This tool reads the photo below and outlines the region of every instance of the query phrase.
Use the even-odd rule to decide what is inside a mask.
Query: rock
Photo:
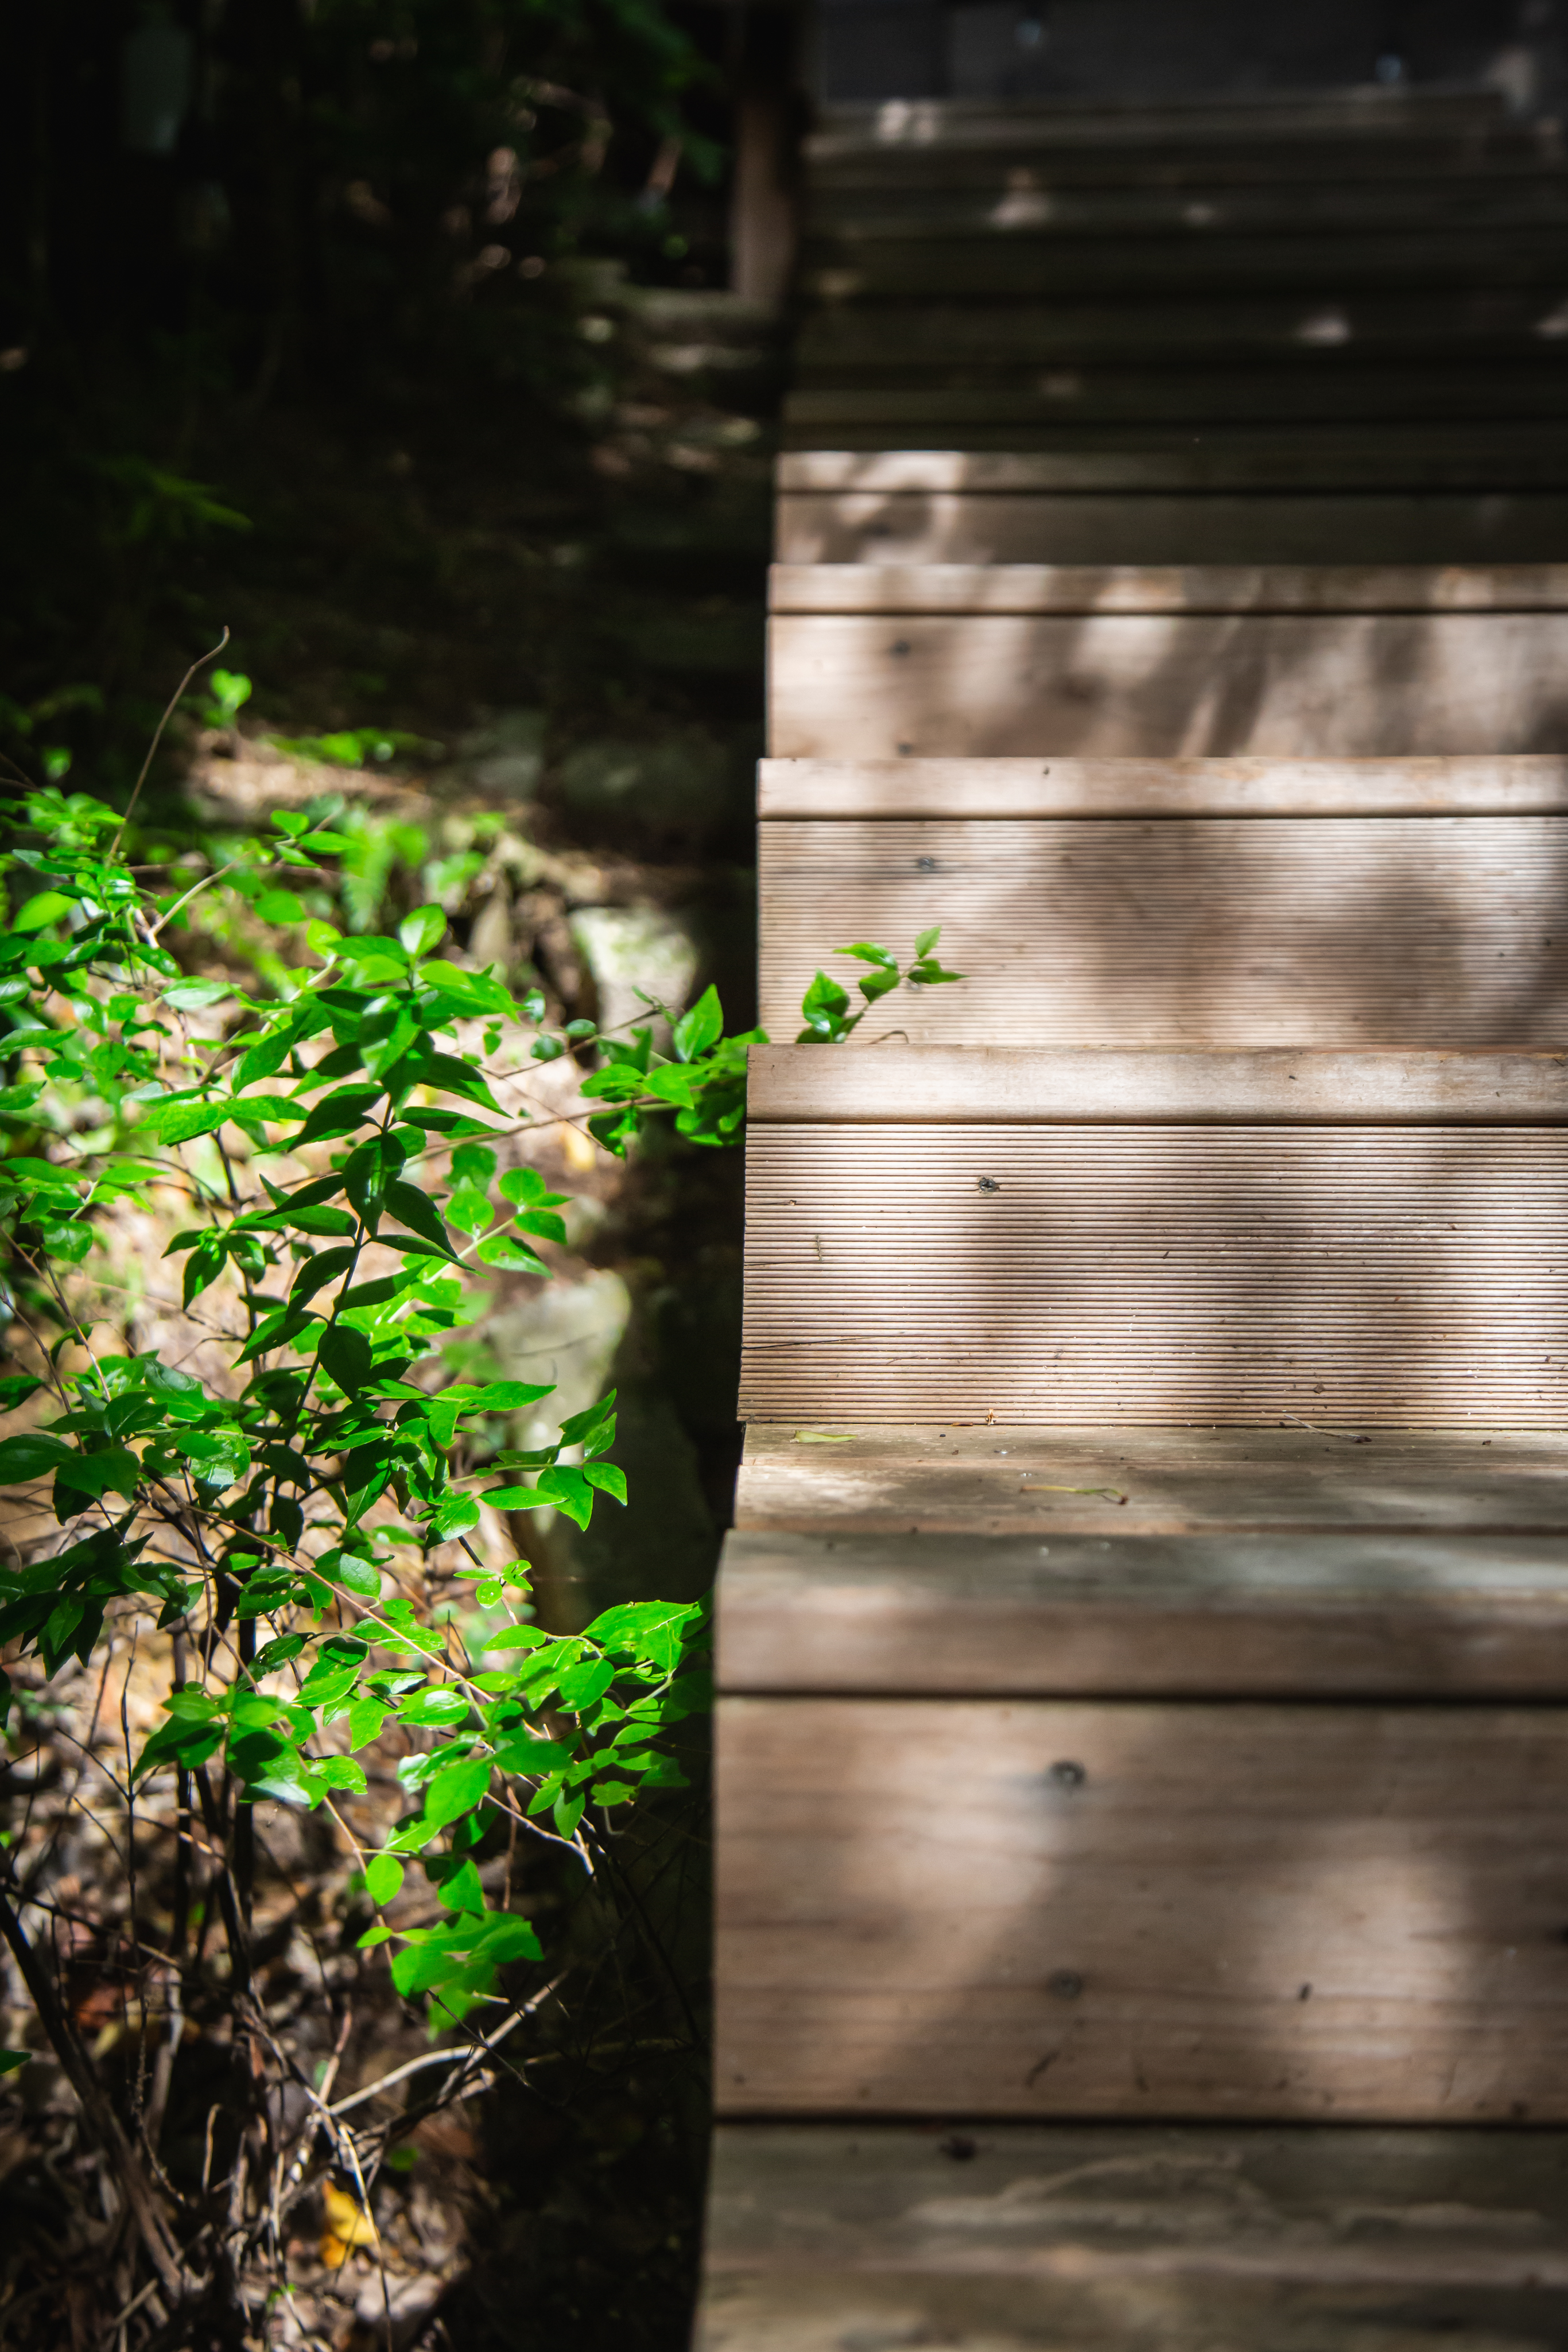
[[[637,990],[680,1011],[688,1001],[700,964],[689,919],[681,913],[634,908],[581,908],[569,918],[570,932],[594,982],[601,1028],[621,1034],[650,1017]],[[656,1044],[664,1032],[664,1024],[656,1023]]]

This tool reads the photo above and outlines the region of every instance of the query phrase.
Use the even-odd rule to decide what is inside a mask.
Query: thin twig
[[[219,643],[191,665],[166,707],[153,738],[126,809],[107,854],[106,864],[113,862],[167,725],[192,681],[198,672],[226,649],[230,641],[230,631],[226,624]]]

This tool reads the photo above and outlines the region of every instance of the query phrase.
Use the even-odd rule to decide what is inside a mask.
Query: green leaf
[[[307,1645],[307,1637],[300,1634],[287,1634],[269,1641],[257,1654],[251,1664],[251,1673],[258,1680],[268,1675],[300,1654]]]
[[[204,1009],[218,1003],[234,1000],[237,992],[234,982],[227,981],[186,981],[161,991],[159,1002],[181,1011]]]
[[[941,936],[941,926],[926,929],[916,936],[915,950],[917,958],[923,958],[931,954],[936,947]]]
[[[592,1515],[594,1491],[583,1471],[565,1465],[543,1469],[539,1475],[534,1496],[536,1505],[548,1504],[561,1510],[579,1527],[586,1528]]]
[[[698,1001],[673,1025],[673,1043],[677,1056],[683,1063],[692,1062],[717,1040],[722,1031],[723,1014],[716,988],[710,985]]]
[[[27,1432],[0,1441],[0,1485],[11,1485],[42,1477],[71,1455],[72,1448],[62,1440],[43,1432]]]
[[[325,1330],[318,1349],[318,1359],[326,1372],[350,1396],[359,1393],[372,1376],[373,1352],[369,1339],[358,1330],[338,1324]]]
[[[471,1915],[483,1912],[485,1908],[484,1890],[478,1869],[471,1856],[464,1856],[456,1870],[441,1877],[438,1885],[438,1900],[443,1906],[455,1913]]]
[[[444,1205],[444,1213],[447,1223],[470,1234],[481,1233],[495,1221],[496,1212],[484,1193],[470,1186],[464,1185],[454,1191]]]
[[[387,1182],[384,1197],[384,1210],[411,1231],[434,1244],[442,1256],[455,1258],[439,1212],[428,1195],[405,1181],[396,1180]]]
[[[479,1757],[444,1765],[426,1789],[425,1818],[440,1829],[471,1811],[483,1799],[489,1788],[492,1767],[489,1757]]]
[[[0,2047],[0,2076],[9,2075],[30,2063],[33,2053]]]
[[[398,1718],[405,1723],[427,1727],[447,1727],[465,1719],[469,1712],[469,1702],[464,1694],[444,1687],[422,1690],[397,1707]]]
[[[559,1684],[560,1702],[563,1707],[574,1713],[584,1710],[607,1691],[615,1678],[615,1668],[608,1660],[595,1658],[584,1660],[566,1669],[561,1675]]]
[[[294,925],[305,919],[305,909],[300,899],[290,892],[279,888],[273,888],[263,892],[254,903],[254,910],[263,922],[283,926]]]
[[[477,1412],[490,1413],[516,1412],[550,1396],[553,1391],[552,1384],[537,1385],[513,1381],[498,1381],[486,1384],[465,1401],[463,1410],[465,1414]]]
[[[396,1857],[384,1852],[371,1857],[365,1867],[365,1889],[372,1902],[379,1908],[384,1908],[394,1901],[401,1890],[405,1876],[405,1866]]]
[[[584,1465],[583,1474],[592,1486],[605,1493],[616,1502],[624,1506],[628,1498],[625,1473],[615,1465],[592,1461]]]
[[[12,929],[17,933],[32,933],[68,914],[76,901],[56,891],[47,890],[28,898],[12,919]]]
[[[442,908],[435,905],[427,905],[416,909],[399,924],[398,936],[400,942],[410,956],[422,956],[440,941],[447,929],[447,918]]]
[[[548,1270],[543,1262],[515,1235],[502,1234],[491,1237],[480,1243],[475,1254],[479,1262],[500,1270],[523,1272],[542,1276],[547,1276]]]

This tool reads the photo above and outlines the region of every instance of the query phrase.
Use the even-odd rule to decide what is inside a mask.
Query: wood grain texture
[[[1047,368],[1012,362],[1004,354],[992,364],[954,366],[934,354],[912,361],[820,363],[800,371],[785,413],[792,431],[814,430],[828,445],[838,424],[921,425],[932,444],[942,441],[945,425],[1015,425],[1037,429],[1131,426],[1163,431],[1178,425],[1215,427],[1338,422],[1349,428],[1389,423],[1428,426],[1440,420],[1560,418],[1568,380],[1568,355],[1543,340],[1539,352],[1486,364],[1472,359],[1435,369],[1428,355],[1403,365],[1369,366],[1342,357],[1342,346],[1304,347],[1302,355],[1268,365],[1091,365]]]
[[[1384,1426],[1555,1427],[1568,1407],[1568,1133],[1554,1129],[757,1124],[749,1137],[745,1310],[741,1416],[809,1421],[842,1414],[940,1423],[950,1416],[1052,1423],[1268,1423],[1284,1414]]]
[[[1568,256],[1562,224],[1449,225],[1437,236],[1429,226],[1337,228],[1313,224],[1239,233],[1214,226],[1202,237],[1126,229],[1114,238],[1020,224],[1006,235],[921,226],[868,236],[848,226],[812,237],[804,258],[802,287],[807,299],[1113,299],[1184,294],[1195,300],[1255,290],[1364,297],[1370,291],[1477,288],[1556,290]]]
[[[769,626],[769,751],[784,757],[1255,755],[1333,758],[1568,751],[1568,612],[1303,614],[778,614]]]
[[[855,1034],[859,1051],[889,1027],[914,1046],[984,1039],[1001,1045],[1159,1047],[1188,1045],[1426,1047],[1552,1046],[1568,1035],[1568,818],[1194,818],[774,822],[760,827],[760,1022],[773,1035],[789,1035],[826,940],[908,940],[940,919],[942,955],[963,985],[905,992]]]
[[[1080,567],[1043,564],[775,564],[770,572],[770,609],[779,615],[969,616],[973,615],[1311,615],[1552,614],[1568,613],[1568,566],[1375,567],[1340,564],[1291,567]]]
[[[932,182],[915,174],[871,187],[817,183],[805,194],[805,228],[807,235],[851,234],[863,238],[923,234],[1008,236],[1040,234],[1111,239],[1128,234],[1162,235],[1184,244],[1237,232],[1297,234],[1304,228],[1374,230],[1416,226],[1436,236],[1445,226],[1500,228],[1568,223],[1568,178],[1561,163],[1524,173],[1515,170],[1368,179],[1347,173],[1237,184],[1221,177],[1207,185],[1188,167],[1152,184],[1131,179],[1102,184],[1057,184],[1047,165],[1005,163],[989,170],[982,185]]]
[[[797,819],[956,819],[1271,817],[1544,816],[1568,814],[1568,759],[1561,755],[1503,755],[1495,757],[1363,761],[1173,760],[899,760],[854,763],[833,760],[763,760],[758,768],[758,815],[763,824]]]
[[[891,173],[900,159],[923,171],[944,151],[1125,149],[1141,156],[1162,148],[1267,148],[1274,152],[1313,142],[1342,157],[1343,143],[1396,154],[1403,144],[1449,139],[1461,157],[1501,141],[1539,155],[1543,148],[1514,129],[1497,93],[1392,90],[1372,89],[1315,96],[1249,91],[1242,100],[1216,98],[1155,103],[1037,100],[901,99],[825,106],[803,152],[814,179],[837,165],[865,159]]]
[[[1561,1709],[730,1698],[721,1702],[717,1738],[717,2099],[721,2114],[1058,2116],[1483,2122],[1568,2116],[1568,1857],[1559,1831],[1568,1795],[1568,1713]]]
[[[1101,453],[1043,449],[971,449],[961,446],[814,446],[786,450],[777,458],[776,481],[781,495],[805,492],[1016,495],[1157,492],[1196,494],[1235,488],[1322,489],[1318,454],[1310,436],[1294,434],[1247,446],[1114,449]],[[1516,436],[1500,441],[1494,432],[1465,441],[1447,435],[1440,448],[1416,444],[1414,460],[1422,476],[1415,487],[1493,490],[1506,488],[1517,465],[1521,486],[1540,487],[1520,450]],[[1410,436],[1401,436],[1398,448],[1370,447],[1341,436],[1327,448],[1342,488],[1378,494],[1409,480]]]
[[[749,1054],[749,1113],[752,1125],[1037,1123],[1183,1124],[1461,1125],[1561,1124],[1568,1115],[1568,1052],[1297,1051],[1289,1049],[1148,1051],[1076,1049],[1059,1052],[881,1045],[873,1055],[853,1058],[813,1046],[756,1046]]]
[[[1002,494],[930,489],[904,492],[793,491],[781,494],[775,510],[774,551],[788,562],[1015,563],[1277,564],[1341,561],[1348,551],[1382,563],[1426,563],[1561,561],[1568,551],[1568,499],[1550,492],[1342,492],[1306,497],[1291,492],[1031,491]],[[791,431],[796,441],[837,439],[840,428],[802,394],[790,404]]]
[[[1238,1431],[1203,1424],[1121,1429],[951,1422],[941,1428],[839,1419],[807,1425],[751,1423],[735,1495],[738,1528],[821,1537],[1026,1538],[1035,1545],[1092,1537],[1109,1559],[1130,1538],[1326,1535],[1510,1538],[1568,1535],[1568,1439],[1559,1431],[1372,1431],[1316,1410],[1297,1421]]]
[[[1125,1696],[1568,1697],[1568,1559],[1561,1537],[1427,1536],[1370,1533],[1154,1538],[932,1536],[899,1529],[870,1536],[730,1532],[718,1580],[720,1688],[731,1695]]]
[[[1558,2352],[1568,2320],[1568,2148],[1558,2131],[1060,2125],[870,2126],[724,2124],[714,2137],[698,2352],[873,2352],[873,2347],[940,2344],[967,2352]]]
[[[1427,361],[1443,366],[1536,360],[1555,337],[1560,294],[1552,288],[1370,289],[1353,288],[1217,291],[1184,299],[1171,292],[1118,300],[1089,292],[1033,303],[1016,298],[855,300],[859,273],[842,272],[843,300],[822,300],[803,322],[797,344],[797,365],[808,376],[824,368],[921,366],[1124,365],[1138,360],[1184,368],[1232,363],[1260,366],[1294,359],[1313,366],[1322,353],[1352,354],[1356,366]]]

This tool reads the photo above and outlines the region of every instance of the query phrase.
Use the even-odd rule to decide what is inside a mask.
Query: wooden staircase
[[[1568,2338],[1568,184],[1553,137],[1463,96],[1182,110],[915,105],[832,119],[814,142],[800,378],[781,476],[770,732],[761,794],[763,1019],[776,1037],[828,950],[935,925],[964,985],[888,999],[843,1049],[773,1045],[752,1055],[742,1482],[721,1580],[716,2145],[700,2336],[709,2352],[1561,2352]]]

